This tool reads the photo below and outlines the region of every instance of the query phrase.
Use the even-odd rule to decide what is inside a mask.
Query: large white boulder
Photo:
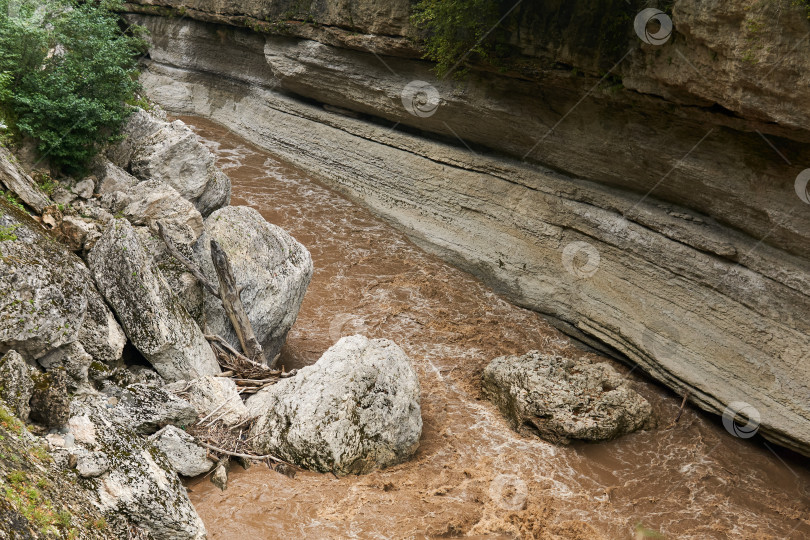
[[[419,381],[406,354],[392,340],[372,339],[358,335],[343,338],[326,352],[315,364],[302,369],[292,378],[284,379],[250,397],[245,404],[256,419],[249,437],[255,437],[257,449],[310,469],[339,474],[361,474],[404,461],[418,449],[422,426]]]
[[[255,209],[243,206],[231,206],[214,212],[206,219],[204,232],[195,246],[195,253],[204,272],[211,282],[218,283],[210,253],[210,240],[216,240],[228,256],[241,297],[256,336],[263,348],[267,360],[271,361],[279,352],[296,318],[311,278],[313,269],[312,260],[308,250],[284,230],[267,222]],[[237,336],[219,300],[205,291],[203,322],[208,332],[220,335],[233,345],[239,347]]]

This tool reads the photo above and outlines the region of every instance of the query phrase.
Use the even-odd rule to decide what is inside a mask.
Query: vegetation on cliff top
[[[425,49],[425,58],[437,63],[435,70],[438,77],[442,78],[452,72],[461,75],[465,70],[458,67],[470,56],[492,62],[498,55],[496,34],[501,31],[497,24],[501,17],[500,1],[496,0],[421,0],[414,8],[412,23],[421,31]]]
[[[99,3],[83,3],[70,0],[0,0],[0,119],[15,133],[32,137],[37,141],[39,151],[48,157],[52,164],[69,172],[81,169],[97,152],[100,145],[115,138],[129,112],[126,102],[133,100],[139,88],[137,80],[137,55],[144,50],[145,42],[132,28],[122,32],[118,17],[111,11],[116,2],[103,0]]]

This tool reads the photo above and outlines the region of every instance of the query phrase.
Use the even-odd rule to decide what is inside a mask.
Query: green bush
[[[115,138],[130,111],[125,102],[132,101],[139,88],[137,80],[137,57],[144,49],[145,44],[138,32],[122,32],[110,1],[81,3],[70,0],[0,0],[0,112],[11,129],[38,140],[38,150],[50,159],[52,164],[69,172],[82,169],[98,151],[100,145]]]
[[[414,26],[421,31],[425,52],[425,58],[437,62],[435,73],[441,78],[453,72],[459,75],[464,74],[463,62],[471,57],[486,61],[495,60],[497,37],[503,30],[497,25],[501,17],[500,1],[496,0],[421,0],[416,4],[411,20]]]

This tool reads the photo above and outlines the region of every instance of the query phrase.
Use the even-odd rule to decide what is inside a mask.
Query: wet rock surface
[[[550,442],[568,444],[575,440],[594,441],[610,440],[648,425],[651,419],[651,405],[630,387],[623,376],[607,363],[596,363],[532,351],[522,356],[505,356],[494,359],[483,372],[482,387],[484,396],[497,405],[499,409],[509,420],[513,428],[526,434],[533,433]]]
[[[268,222],[254,209],[246,206],[231,206],[214,212],[205,220],[205,231],[195,247],[196,258],[211,283],[218,283],[210,253],[210,240],[216,240],[228,256],[240,295],[256,336],[263,348],[265,357],[269,362],[280,352],[287,334],[295,321],[313,272],[313,263],[308,250],[283,229]],[[205,292],[204,325],[213,333],[221,336],[238,348],[238,339],[219,299]]]
[[[339,474],[360,474],[402,462],[417,450],[422,428],[420,384],[407,356],[392,340],[370,339],[360,335],[342,338],[314,364],[301,369],[295,377],[284,379],[250,397],[246,403],[251,415],[257,419],[251,431],[258,448],[294,463],[314,470]]]

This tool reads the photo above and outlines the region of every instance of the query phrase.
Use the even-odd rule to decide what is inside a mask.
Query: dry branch
[[[262,348],[255,336],[253,329],[241,300],[229,260],[225,252],[213,238],[210,243],[211,255],[219,283],[220,297],[225,311],[237,335],[244,354],[251,359],[265,365],[267,364]]]
[[[168,236],[162,223],[157,222],[158,231],[163,241],[167,247],[171,255],[187,268],[201,284],[206,290],[216,297],[220,298],[219,292],[196,265],[182,254],[176,247]]]

